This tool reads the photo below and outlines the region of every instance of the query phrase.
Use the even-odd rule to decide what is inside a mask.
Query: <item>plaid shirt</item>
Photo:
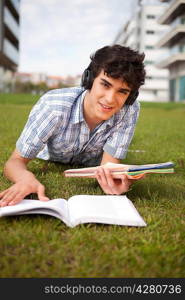
[[[56,161],[64,163],[81,164],[90,166],[99,164],[102,157],[103,151],[108,153],[115,158],[120,159],[125,158],[128,147],[132,139],[136,122],[139,114],[139,104],[137,100],[130,106],[125,105],[120,111],[107,120],[98,125],[93,131],[90,131],[84,118],[83,113],[83,101],[86,91],[80,87],[69,88],[52,90],[43,95],[31,111],[27,122],[16,144],[16,147],[23,157],[31,159],[37,157],[46,160]]]

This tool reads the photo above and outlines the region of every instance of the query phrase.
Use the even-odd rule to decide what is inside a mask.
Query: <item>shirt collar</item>
[[[126,113],[128,109],[127,106],[124,106],[120,111],[115,114],[109,119],[105,121],[99,125],[99,128],[97,128],[97,132],[99,132],[106,129],[106,127],[110,127],[110,128],[115,126],[115,125],[123,120],[124,116]]]
[[[86,90],[82,92],[76,100],[74,104],[72,112],[71,121],[72,124],[76,124],[81,122],[84,121],[83,110],[83,104],[86,92],[88,91]]]

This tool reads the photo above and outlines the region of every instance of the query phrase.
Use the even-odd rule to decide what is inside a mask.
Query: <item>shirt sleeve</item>
[[[47,100],[47,96],[43,95],[37,103],[33,108],[30,113],[26,124],[16,144],[17,149],[23,157],[32,159],[36,157],[36,156],[44,147],[48,140],[54,132],[58,129],[59,123],[59,116],[53,108],[52,110],[52,106],[48,104]]]
[[[129,106],[127,111],[126,112],[123,121],[119,122],[118,123],[114,128],[111,135],[108,138],[103,148],[103,150],[109,154],[113,157],[118,159],[122,159],[125,158],[128,150],[128,148],[132,140],[134,133],[136,123],[138,119],[140,109],[140,105],[138,101],[135,101],[134,105]]]

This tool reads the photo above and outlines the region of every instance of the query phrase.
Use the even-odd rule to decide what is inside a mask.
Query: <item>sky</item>
[[[136,0],[63,0],[21,0],[20,13],[20,58],[18,71],[23,72],[35,72],[44,73],[48,75],[57,76],[81,75],[84,70],[88,65],[90,61],[90,55],[98,49],[113,42],[117,34],[132,14],[134,9]]]

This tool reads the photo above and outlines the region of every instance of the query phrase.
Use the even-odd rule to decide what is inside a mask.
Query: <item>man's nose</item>
[[[114,102],[115,97],[115,93],[112,91],[108,91],[106,95],[106,100],[108,105],[109,102],[109,104]]]

